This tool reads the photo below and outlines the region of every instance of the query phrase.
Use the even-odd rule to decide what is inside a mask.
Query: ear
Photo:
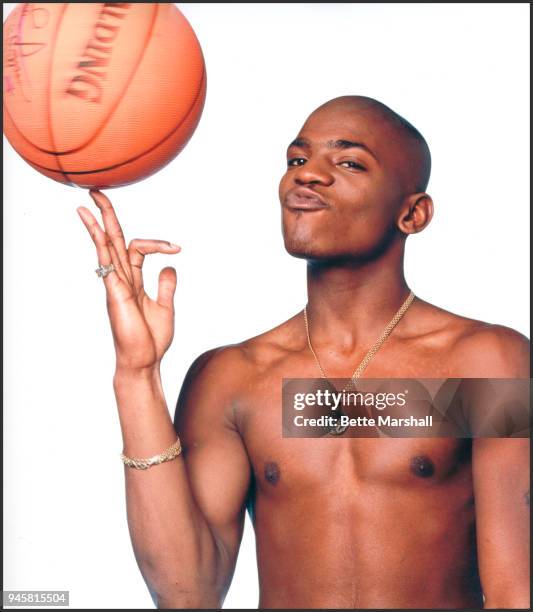
[[[430,222],[433,216],[433,202],[431,197],[426,193],[418,193],[412,195],[407,198],[402,206],[397,223],[398,228],[405,234],[413,234],[422,231]]]

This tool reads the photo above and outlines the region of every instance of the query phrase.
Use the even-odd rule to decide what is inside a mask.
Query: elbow
[[[215,590],[202,583],[198,580],[173,578],[175,579],[164,578],[160,573],[149,578],[144,576],[145,582],[147,586],[153,602],[157,609],[220,609],[222,604]]]
[[[183,564],[163,562],[160,558],[156,560],[138,559],[138,565],[153,602],[157,609],[221,609],[222,602],[216,589],[212,583],[210,568],[202,568],[191,563]]]
[[[208,593],[185,589],[179,587],[165,588],[162,592],[151,592],[152,599],[157,609],[186,609],[190,610],[197,609],[220,609],[222,604],[217,598],[210,595]]]

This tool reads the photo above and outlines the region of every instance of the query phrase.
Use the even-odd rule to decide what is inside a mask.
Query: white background
[[[433,154],[433,173],[428,190],[435,200],[436,216],[427,231],[408,239],[406,277],[417,295],[453,312],[515,328],[528,336],[529,166],[528,4],[291,4],[287,5],[179,4],[202,43],[208,74],[207,102],[199,127],[183,153],[159,173],[140,183],[108,192],[127,236],[168,239],[184,247],[178,256],[151,255],[145,263],[146,286],[153,296],[160,268],[174,264],[178,271],[176,337],[161,366],[168,407],[173,411],[185,371],[196,356],[211,347],[239,341],[270,328],[296,313],[305,303],[305,262],[291,259],[283,249],[277,188],[285,163],[285,148],[312,109],[327,100],[343,94],[362,94],[378,98],[411,121],[425,135]],[[86,192],[57,184],[34,171],[19,158],[4,138],[4,500],[4,589],[69,589],[72,607],[154,607],[133,557],[126,521],[120,432],[112,384],[114,353],[107,317],[103,282],[95,276],[95,249],[75,210],[81,204],[97,210]],[[248,523],[232,588],[225,607],[257,607],[258,595],[253,534]],[[4,16],[14,7],[6,3]]]

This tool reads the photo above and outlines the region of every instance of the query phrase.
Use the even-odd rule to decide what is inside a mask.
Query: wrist
[[[133,369],[129,368],[116,368],[113,378],[113,387],[116,395],[128,395],[135,390],[145,393],[144,389],[149,389],[158,394],[163,394],[163,390],[159,366],[159,363],[154,367]]]
[[[138,381],[140,382],[157,380],[160,376],[160,363],[153,364],[155,365],[139,368],[124,367],[118,365],[116,366],[113,378],[114,383],[123,381],[127,383]]]

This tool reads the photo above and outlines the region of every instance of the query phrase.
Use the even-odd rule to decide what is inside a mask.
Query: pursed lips
[[[290,210],[297,211],[316,211],[323,210],[329,207],[316,193],[309,189],[303,188],[298,188],[289,192],[285,198],[284,202],[284,206]]]

